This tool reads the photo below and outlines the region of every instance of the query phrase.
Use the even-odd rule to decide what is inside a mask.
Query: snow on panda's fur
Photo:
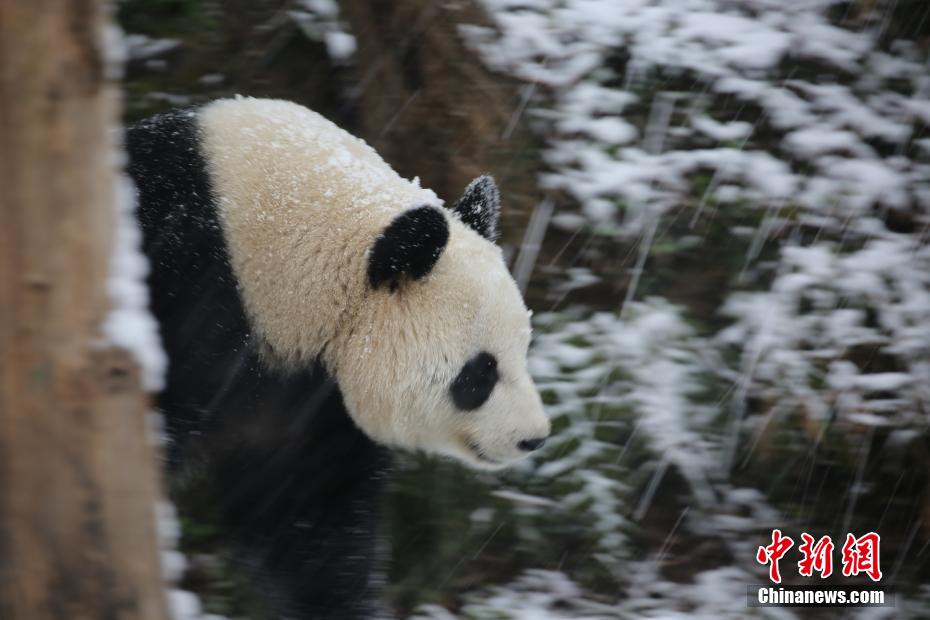
[[[531,334],[528,313],[496,245],[443,210],[435,194],[399,177],[369,146],[310,110],[284,101],[223,100],[207,107],[201,115],[205,149],[234,270],[238,276],[247,311],[270,348],[289,368],[312,362],[318,355],[337,379],[351,416],[371,437],[386,444],[454,455],[474,465],[506,462],[525,455],[518,443],[547,436],[549,428],[539,398],[526,369],[525,355]],[[424,278],[392,290],[372,285],[372,278],[391,278],[394,274],[374,275],[371,262],[407,261],[401,246],[395,255],[369,256],[379,235],[411,208],[415,214],[405,222],[410,245],[422,244],[426,253]],[[462,416],[449,396],[449,387],[468,359],[483,351],[492,353],[502,378],[485,405]]]
[[[371,612],[370,584],[378,494],[388,462],[381,444],[448,455],[476,467],[496,469],[540,446],[550,428],[525,365],[530,333],[528,312],[494,242],[499,196],[490,177],[475,179],[451,211],[432,192],[398,176],[369,146],[308,109],[283,101],[237,98],[155,117],[129,128],[130,171],[138,187],[145,250],[152,261],[151,296],[172,366],[158,406],[166,412],[172,462],[185,471],[176,486],[221,513],[223,523],[258,558],[276,609],[303,617],[367,617]]]

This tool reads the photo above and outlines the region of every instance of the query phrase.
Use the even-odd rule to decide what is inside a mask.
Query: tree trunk
[[[165,601],[158,561],[154,511],[158,490],[154,453],[146,423],[147,402],[136,365],[125,351],[107,347],[98,329],[107,310],[106,278],[114,223],[115,152],[110,132],[117,121],[117,90],[107,79],[103,48],[104,0],[1,0],[0,5],[0,616],[3,620],[165,618]]]

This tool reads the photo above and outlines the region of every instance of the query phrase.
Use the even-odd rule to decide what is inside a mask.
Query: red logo
[[[803,543],[799,546],[799,550],[804,556],[798,563],[800,576],[812,577],[814,571],[819,572],[821,578],[828,578],[833,573],[833,563],[832,554],[835,546],[829,536],[824,536],[814,544],[814,537],[806,533],[802,533]]]
[[[853,533],[848,533],[842,549],[842,573],[844,577],[856,576],[863,572],[876,582],[883,578],[880,566],[880,535],[874,532],[870,532],[858,538]],[[830,536],[824,536],[817,540],[806,532],[801,534],[802,542],[797,549],[803,557],[797,563],[800,576],[812,577],[816,571],[823,579],[833,574],[833,554],[835,546]],[[769,566],[769,579],[775,583],[782,583],[779,562],[794,545],[794,540],[788,536],[784,536],[780,529],[773,529],[770,545],[758,547],[756,559],[760,564]]]
[[[862,572],[866,573],[873,581],[877,582],[882,578],[882,574],[879,563],[880,535],[874,532],[870,532],[857,539],[852,533],[848,533],[842,549],[843,562],[842,575],[847,576],[855,576]]]
[[[766,547],[760,546],[758,549],[756,559],[761,565],[770,564],[769,571],[769,577],[772,582],[777,583],[781,583],[781,577],[779,569],[779,561],[793,545],[794,541],[789,537],[783,537],[780,529],[774,529],[772,533],[772,543]]]

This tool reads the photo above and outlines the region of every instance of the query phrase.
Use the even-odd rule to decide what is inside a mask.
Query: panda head
[[[367,255],[366,296],[340,333],[333,360],[350,415],[371,437],[389,445],[447,455],[479,468],[494,469],[508,465],[540,447],[551,430],[525,361],[531,333],[530,315],[495,243],[499,204],[499,194],[492,178],[480,177],[471,183],[451,211],[433,206],[413,206],[398,215],[372,241]]]

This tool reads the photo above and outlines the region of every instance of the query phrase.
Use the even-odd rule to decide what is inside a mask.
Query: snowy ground
[[[588,575],[532,568],[508,585],[467,594],[459,617],[436,605],[422,607],[416,618],[505,618],[748,617],[795,617],[787,610],[749,610],[745,602],[745,584],[764,581],[762,567],[754,563],[755,546],[774,527],[808,527],[822,508],[840,513],[830,524],[837,529],[859,525],[857,499],[881,486],[872,466],[877,436],[887,452],[913,453],[926,466],[925,440],[930,406],[930,134],[930,73],[926,51],[912,41],[894,40],[895,16],[878,3],[818,0],[483,0],[494,27],[463,26],[462,33],[491,67],[523,80],[525,105],[516,107],[513,122],[528,122],[548,140],[540,186],[566,195],[553,225],[629,238],[648,273],[653,244],[681,221],[695,231],[725,213],[738,213],[759,225],[730,233],[748,238],[747,251],[731,265],[721,328],[693,327],[695,317],[658,296],[642,299],[634,287],[619,313],[564,310],[537,316],[531,366],[558,429],[551,448],[510,482],[518,516],[526,521],[531,538],[570,518],[597,534],[591,560],[613,577],[614,595],[587,585]],[[853,477],[836,508],[804,493],[800,501],[734,481],[733,467],[752,462],[758,449],[784,459],[808,452],[811,473],[838,454],[851,457]],[[911,516],[906,535],[888,545],[886,565],[920,567],[924,533]],[[849,617],[919,617],[929,594],[922,588],[901,597],[895,610],[861,610]],[[674,516],[656,544],[643,544],[656,501]],[[718,561],[704,561],[683,542],[696,540],[715,550]],[[890,468],[907,466],[880,457],[881,467]]]

